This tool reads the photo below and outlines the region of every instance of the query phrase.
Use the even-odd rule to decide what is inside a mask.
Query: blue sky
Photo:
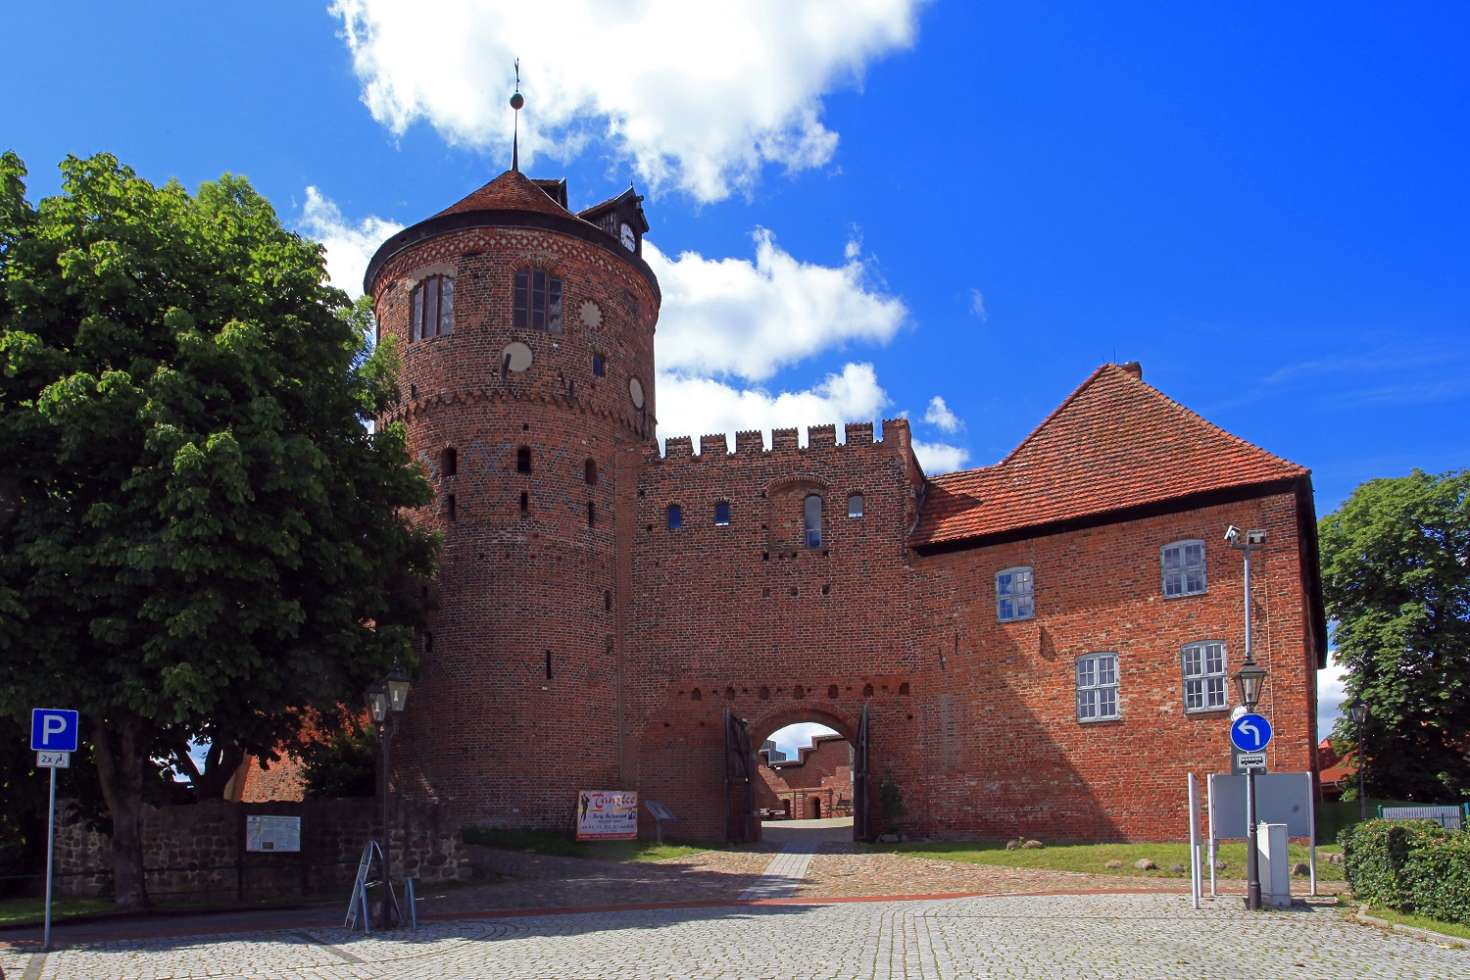
[[[600,200],[634,181],[647,196],[652,257],[667,294],[659,335],[661,435],[909,414],[929,469],[986,464],[1002,455],[1102,361],[1140,359],[1149,382],[1233,432],[1314,470],[1319,514],[1332,511],[1363,479],[1464,466],[1470,455],[1470,139],[1464,5],[1016,5],[870,0],[860,5],[701,5],[652,0],[604,5],[337,0],[336,4],[276,1],[245,4],[16,3],[7,7],[8,49],[0,142],[27,160],[33,197],[55,192],[59,159],[107,149],[156,182],[175,176],[192,187],[227,170],[247,176],[291,225],[325,242],[338,284],[351,290],[368,252],[391,230],[440,210],[507,166],[511,56],[524,59],[523,168],[538,176],[568,176],[574,205]]]

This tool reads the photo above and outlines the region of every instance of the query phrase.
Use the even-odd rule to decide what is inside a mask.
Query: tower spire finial
[[[512,170],[519,172],[518,159],[518,123],[519,111],[523,106],[525,100],[519,90],[519,58],[514,60],[515,78],[515,90],[510,99],[510,104],[515,112],[515,122],[513,132],[513,147]]]

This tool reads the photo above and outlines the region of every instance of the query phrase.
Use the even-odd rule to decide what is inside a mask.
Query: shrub
[[[1470,924],[1470,835],[1462,831],[1449,831],[1432,822],[1372,820],[1344,830],[1338,837],[1344,848],[1345,873],[1356,897],[1370,904],[1430,917],[1441,921]]]

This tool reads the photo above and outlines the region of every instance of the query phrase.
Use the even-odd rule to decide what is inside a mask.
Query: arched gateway
[[[827,426],[758,433],[669,438],[661,454],[654,434],[682,423],[658,417],[653,335],[663,297],[641,250],[648,224],[633,190],[573,213],[565,181],[533,180],[512,169],[452,206],[386,241],[365,275],[382,332],[401,352],[400,401],[379,423],[401,426],[437,497],[412,519],[441,530],[446,540],[413,694],[394,756],[397,792],[438,801],[461,822],[569,829],[579,789],[630,789],[670,807],[685,838],[748,839],[759,831],[748,783],[761,739],[788,720],[822,720],[855,746],[854,819],[862,836],[882,830],[875,786],[887,785],[890,809],[917,833],[1097,839],[1183,835],[1184,774],[1228,767],[1220,677],[1239,666],[1241,587],[1237,555],[1215,541],[1226,524],[1270,530],[1255,567],[1274,726],[1273,770],[1313,768],[1314,668],[1324,653],[1307,472],[1217,430],[1142,382],[1138,365],[1104,365],[999,465],[929,479],[919,467],[906,420]],[[1188,645],[1217,644],[1220,656],[1184,658]]]

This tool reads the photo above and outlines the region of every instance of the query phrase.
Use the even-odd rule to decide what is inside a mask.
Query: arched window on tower
[[[822,532],[823,498],[818,494],[813,493],[805,496],[803,517],[804,521],[805,543],[807,548],[819,548],[822,544]]]
[[[457,450],[452,447],[446,447],[441,454],[441,464],[440,469],[442,477],[452,477],[457,475]]]
[[[596,485],[598,481],[598,471],[595,459],[588,458],[585,462],[584,470],[585,482],[589,485]]]
[[[561,333],[562,329],[563,284],[560,278],[538,268],[518,270],[514,275],[513,290],[513,327],[526,328]]]
[[[452,333],[454,313],[454,278],[446,275],[433,275],[425,278],[414,287],[411,293],[411,340],[415,341]]]
[[[532,472],[531,451],[530,447],[526,446],[522,446],[517,449],[516,462],[516,471],[519,473],[528,474]]]

